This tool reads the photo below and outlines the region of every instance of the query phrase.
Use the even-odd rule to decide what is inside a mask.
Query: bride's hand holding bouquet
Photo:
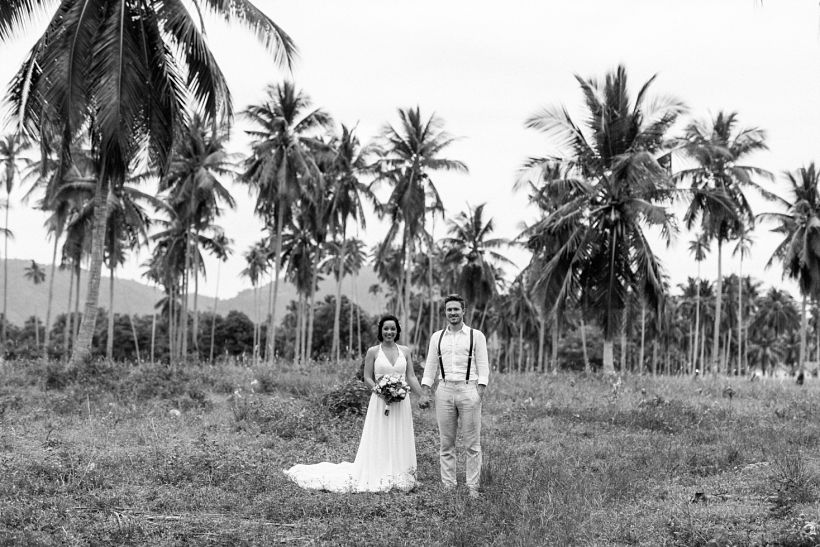
[[[392,403],[403,400],[408,396],[411,391],[410,387],[403,376],[383,375],[376,383],[372,390],[385,401],[388,406]],[[384,415],[389,415],[389,407],[385,409]]]

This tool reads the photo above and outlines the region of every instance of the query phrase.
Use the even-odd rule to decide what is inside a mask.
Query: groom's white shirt
[[[465,381],[466,377],[469,348],[469,327],[463,325],[462,329],[453,334],[449,328],[444,329],[444,335],[441,341],[441,355],[446,381]],[[487,347],[485,334],[473,328],[473,355],[470,374],[470,380],[477,378],[478,384],[487,386],[489,377],[489,368]],[[431,337],[422,381],[422,385],[432,386],[438,377],[440,380],[438,353],[438,345],[442,331],[438,330]]]

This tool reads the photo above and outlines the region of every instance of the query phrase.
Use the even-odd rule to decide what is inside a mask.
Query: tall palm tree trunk
[[[198,272],[200,268],[200,255],[198,247],[199,238],[197,230],[195,241],[197,242],[197,252],[194,253],[194,298],[192,335],[193,347],[196,354],[197,362],[200,358],[199,345],[199,326],[198,303]]]
[[[815,329],[815,348],[816,352],[815,357],[819,364],[820,362],[820,317],[816,320]],[[748,364],[747,367],[748,369]]]
[[[72,302],[74,282],[74,270],[73,266],[70,270],[70,279],[69,286],[68,303],[63,334],[64,336],[64,355],[68,357],[69,352],[70,342],[72,338],[73,332],[74,316],[72,312]]]
[[[538,343],[538,366],[541,373],[544,373],[546,369],[546,360],[545,353],[546,337],[545,333],[546,329],[546,322],[542,313],[539,312],[538,320],[539,324],[539,330],[538,334],[539,338]]]
[[[354,354],[353,350],[354,344],[354,308],[352,300],[349,299],[348,302],[349,306],[348,329],[348,353],[347,357],[352,359]]]
[[[272,307],[272,299],[274,282],[273,281],[273,274],[269,275],[268,293],[268,297],[267,306],[268,314],[266,317],[265,322],[268,323],[270,318],[269,312]],[[266,338],[263,344],[261,337],[261,324],[260,326],[260,344],[264,345],[263,350],[260,350],[263,362],[267,362],[268,354],[269,354],[268,347],[268,339],[270,335],[270,330],[266,328]]]
[[[418,347],[420,342],[421,334],[421,329],[423,313],[424,305],[424,300],[420,292],[420,296],[418,308],[417,318],[415,322],[415,326],[413,340],[413,347]]]
[[[412,239],[406,236],[407,240],[405,272],[404,293],[402,316],[402,322],[405,326],[404,328],[409,334],[410,330],[410,296],[412,288],[412,283],[411,278],[413,263],[413,256]]]
[[[310,290],[310,307],[308,311],[308,325],[307,348],[307,357],[306,362],[308,362],[312,359],[313,337],[315,313],[315,296],[317,291],[319,255],[319,247],[317,246],[314,255],[312,267],[312,278]]]
[[[214,302],[212,312],[212,319],[210,339],[209,363],[213,365],[214,354],[215,332],[215,328],[218,299],[221,268],[221,259],[217,263],[217,273]],[[258,317],[257,320],[257,329],[261,338],[261,327],[258,323]],[[257,307],[257,315],[258,313],[258,305]],[[257,342],[261,344],[261,341]]]
[[[75,366],[88,360],[91,355],[91,347],[95,326],[98,308],[99,292],[105,235],[105,229],[108,211],[108,200],[103,194],[103,185],[101,180],[97,188],[96,205],[94,211],[94,222],[92,236],[92,244],[89,277],[85,308],[78,338],[73,350],[70,364]]]
[[[302,360],[302,314],[302,293],[297,293],[296,308],[296,327],[294,328],[293,345],[293,360],[297,363]]]
[[[300,359],[303,363],[307,362],[307,333],[308,297],[306,294],[302,296],[301,307],[300,330],[301,334],[300,341]]]
[[[254,310],[254,318],[253,341],[253,365],[258,367],[258,362],[260,350],[259,345],[260,342],[259,337],[260,336],[259,323],[258,288],[256,283],[253,286]]]
[[[689,329],[689,341],[690,345],[689,352],[689,358],[690,356],[689,365],[684,365],[684,374],[692,373],[696,367],[695,368],[695,363],[697,348],[694,343],[695,337],[694,331],[694,327],[690,322]]]
[[[359,306],[359,302],[357,284],[357,274],[358,273],[354,272],[353,277],[353,285],[355,302],[357,319],[357,353],[358,359],[361,359],[362,336],[361,323],[361,309]]]
[[[591,370],[589,358],[588,353],[586,336],[585,331],[585,325],[584,320],[582,314],[580,321],[581,338],[582,342],[582,348],[584,363],[585,374],[590,374]]]
[[[75,271],[74,318],[71,345],[73,350],[76,346],[79,334],[81,317],[79,310],[81,279],[81,263],[79,258],[74,264]]]
[[[743,320],[742,295],[743,291],[742,273],[743,259],[743,254],[741,251],[740,256],[740,262],[738,280],[738,316],[737,339],[737,346],[738,350],[736,375],[740,375],[742,368],[743,344],[743,332],[742,334]]]
[[[646,327],[646,307],[645,302],[642,302],[641,315],[641,343],[639,355],[639,360],[638,373],[643,376],[644,370],[645,341]]]
[[[517,370],[520,374],[522,372],[523,360],[524,353],[523,348],[523,325],[519,325],[518,334],[518,345],[517,366]]]
[[[156,329],[157,318],[156,303],[156,284],[153,288],[153,303],[152,318],[151,341],[151,349],[150,362],[153,367],[155,363],[155,351]]]
[[[133,316],[130,314],[128,314],[129,319],[132,331],[135,349],[136,359],[139,364],[140,361],[140,354],[137,330],[134,323]]]
[[[433,293],[434,295],[433,272],[434,264],[432,242],[434,241],[435,215],[433,213],[430,237],[430,245],[428,261],[428,299],[430,311],[429,324],[429,336],[433,335],[436,315],[435,313]],[[481,331],[483,324],[483,317],[482,319],[482,326],[478,327]]]
[[[273,365],[275,357],[276,314],[276,306],[278,297],[282,244],[283,214],[281,211],[277,216],[277,231],[275,247],[274,266],[274,279],[273,296],[269,312],[269,323],[267,331],[268,345],[267,343],[268,353],[268,364]]]
[[[719,237],[718,242],[718,268],[716,292],[715,319],[713,336],[712,359],[713,374],[719,373],[720,363],[719,365],[720,358],[719,345],[722,299],[722,241]]]
[[[729,356],[730,346],[732,338],[732,333],[730,328],[726,334],[724,338],[724,350],[723,355],[722,364],[725,368],[725,372],[727,376],[731,376],[731,368],[729,365]]]
[[[176,283],[175,281],[169,290],[168,323],[167,335],[168,337],[169,362],[172,366],[176,364],[178,349],[176,332],[178,327],[177,322],[177,314],[178,316],[177,305],[175,299],[177,291],[176,288]]]
[[[558,369],[558,357],[559,335],[559,320],[558,311],[554,315],[551,327],[552,333],[551,356],[551,361],[550,368],[552,373],[557,373]]]
[[[700,261],[698,261],[698,275],[696,287],[696,315],[693,353],[692,374],[697,367],[697,362],[699,341],[700,325],[700,300],[701,284]],[[704,366],[702,362],[700,366]]]
[[[51,270],[50,275],[47,309],[44,337],[45,357],[48,358],[48,347],[50,343],[50,330],[52,306],[53,301],[55,270],[56,272],[56,257],[59,238],[55,235],[55,240],[53,250]]]
[[[801,326],[800,339],[799,362],[798,368],[800,374],[804,374],[806,350],[806,334],[808,326],[808,318],[806,313],[807,303],[807,299],[806,294],[802,295],[801,312]]]
[[[176,363],[176,354],[177,350],[176,339],[176,320],[175,287],[176,283],[174,281],[169,290],[168,322],[168,335],[169,357],[170,362],[172,365]]]
[[[604,373],[609,374],[614,374],[614,344],[613,340],[609,339],[610,340],[604,339],[603,348],[603,369]]]
[[[621,350],[620,361],[621,373],[625,373],[628,372],[628,360],[627,341],[627,337],[626,326],[625,324],[621,331],[620,340],[620,344]]]
[[[334,315],[333,337],[331,354],[338,363],[341,357],[340,323],[341,309],[341,301],[342,283],[344,275],[344,267],[346,256],[345,231],[343,227],[342,234],[342,240],[338,260],[337,280],[336,291]]]
[[[7,318],[7,306],[8,284],[8,243],[9,233],[8,229],[9,223],[10,195],[9,191],[7,198],[7,204],[5,212],[5,224],[4,247],[4,253],[3,257],[4,261],[4,273],[3,296],[3,308],[2,327],[0,327],[0,337],[4,346],[6,342],[7,332],[6,326],[8,321]]]
[[[183,364],[187,364],[188,354],[188,313],[189,285],[191,257],[191,246],[190,229],[186,233],[186,245],[184,261],[183,276],[183,286],[181,307],[180,328],[180,343],[181,353],[180,357]]]
[[[113,357],[114,318],[114,287],[115,261],[112,256],[109,261],[109,277],[110,281],[109,286],[109,312],[107,334],[106,355],[108,360],[111,361]]]
[[[657,338],[653,340],[653,345],[652,368],[652,375],[655,376],[657,375],[658,352],[658,344]]]

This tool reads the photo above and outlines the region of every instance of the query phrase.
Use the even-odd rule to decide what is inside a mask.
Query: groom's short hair
[[[451,294],[445,297],[444,303],[445,309],[448,302],[459,302],[463,311],[466,310],[466,303],[463,297],[457,294]]]

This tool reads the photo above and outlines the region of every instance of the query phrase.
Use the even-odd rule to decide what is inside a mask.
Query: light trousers
[[[440,462],[441,478],[445,487],[456,487],[456,440],[459,421],[461,425],[466,454],[466,481],[468,488],[475,489],[479,487],[482,459],[480,442],[481,422],[481,403],[475,381],[465,385],[465,381],[456,382],[439,382],[435,395],[436,412],[440,436]]]

